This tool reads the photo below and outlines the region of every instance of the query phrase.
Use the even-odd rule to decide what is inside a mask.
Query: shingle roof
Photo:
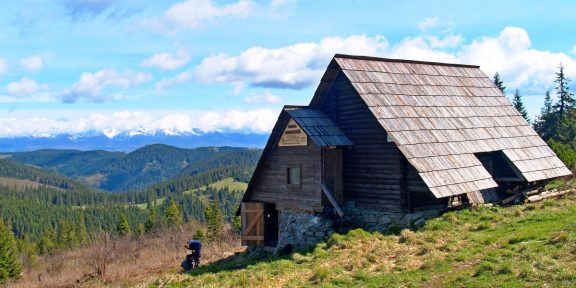
[[[341,55],[336,55],[323,78],[311,104],[329,88],[329,83],[341,70],[350,81],[358,93],[410,163],[417,169],[420,175],[432,192],[438,198],[497,187],[496,183],[474,153],[502,150],[528,182],[568,175],[572,174],[487,76],[476,66]]]
[[[318,110],[307,108],[291,108],[289,107],[284,109],[306,133],[314,142],[317,145],[321,147],[330,146],[351,146],[353,144],[339,128],[330,120],[326,114]]]

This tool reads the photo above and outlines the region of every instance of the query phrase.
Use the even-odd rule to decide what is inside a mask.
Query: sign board
[[[284,131],[279,143],[279,146],[307,146],[307,135],[299,125],[292,119],[290,119]]]

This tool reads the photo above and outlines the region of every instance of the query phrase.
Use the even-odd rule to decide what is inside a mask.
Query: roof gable
[[[438,198],[498,187],[490,175],[473,153],[502,151],[529,182],[572,174],[522,117],[493,83],[477,66],[342,55],[336,55],[325,73],[310,105],[315,106],[322,102],[339,72],[345,75],[382,126],[393,139],[406,158],[417,170],[434,195]]]

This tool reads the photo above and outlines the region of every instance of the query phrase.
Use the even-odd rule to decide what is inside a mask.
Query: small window
[[[290,185],[301,185],[301,171],[300,167],[296,166],[295,167],[291,167],[287,168],[287,184]]]

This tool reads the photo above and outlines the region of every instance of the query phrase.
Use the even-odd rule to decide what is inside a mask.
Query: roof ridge
[[[343,54],[335,54],[334,58],[339,58],[359,60],[379,61],[386,62],[410,63],[419,64],[435,65],[448,66],[458,67],[475,68],[480,68],[480,66],[478,65],[461,64],[453,63],[433,62],[416,60],[400,59],[387,58],[370,56],[353,55]]]

